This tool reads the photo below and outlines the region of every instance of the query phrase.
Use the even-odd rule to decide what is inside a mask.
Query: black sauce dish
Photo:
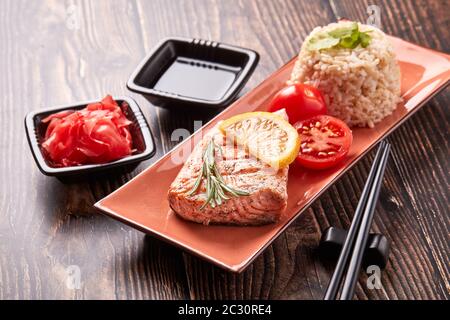
[[[93,164],[65,167],[55,167],[48,161],[42,152],[40,145],[47,129],[47,125],[42,122],[44,118],[52,114],[65,110],[80,110],[86,107],[88,104],[100,101],[96,100],[61,106],[49,109],[34,111],[27,114],[25,118],[25,128],[28,141],[32,154],[40,171],[46,175],[65,179],[84,178],[92,174],[98,174],[109,173],[113,170],[124,169],[128,169],[142,161],[151,158],[155,152],[155,146],[153,136],[144,116],[136,102],[128,97],[121,96],[112,98],[121,106],[124,101],[129,107],[123,110],[126,116],[132,123],[129,128],[133,141],[133,148],[135,151],[131,155],[115,161],[99,164]]]
[[[244,86],[253,72],[259,60],[259,54],[252,50],[212,41],[188,38],[173,37],[162,40],[156,47],[139,65],[130,77],[127,83],[128,90],[141,94],[154,105],[166,108],[174,108],[187,106],[213,109],[223,108],[229,105]]]

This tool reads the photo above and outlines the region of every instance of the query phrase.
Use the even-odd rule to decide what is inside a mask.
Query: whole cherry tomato
[[[269,107],[269,111],[273,112],[284,108],[288,115],[290,124],[294,124],[298,122],[318,115],[322,115],[327,113],[326,103],[321,93],[317,88],[310,85],[298,83],[296,84],[290,85],[280,90],[273,99]]]

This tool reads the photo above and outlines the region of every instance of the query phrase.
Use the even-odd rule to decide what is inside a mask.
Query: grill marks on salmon
[[[213,129],[196,147],[171,185],[168,192],[168,198],[171,209],[184,219],[204,224],[258,225],[275,222],[279,219],[287,204],[287,184],[288,168],[283,168],[276,171],[249,154],[244,148],[227,140],[217,129]],[[203,151],[210,139],[214,139],[215,143],[220,147],[222,152],[216,152],[216,165],[226,184],[234,188],[249,192],[248,196],[231,197],[220,205],[213,208],[209,205],[201,209],[206,200],[205,184],[203,180],[195,195],[187,196],[201,171]]]

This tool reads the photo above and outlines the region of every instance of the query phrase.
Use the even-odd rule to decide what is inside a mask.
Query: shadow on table
[[[98,210],[94,208],[94,204],[101,199],[111,193],[132,178],[132,172],[139,166],[135,164],[124,168],[119,168],[86,176],[69,177],[64,179],[59,179],[51,177],[43,177],[38,180],[40,185],[37,189],[40,193],[38,201],[40,208],[44,211],[52,213],[54,217],[58,217],[64,219],[68,216],[83,217],[103,216]]]

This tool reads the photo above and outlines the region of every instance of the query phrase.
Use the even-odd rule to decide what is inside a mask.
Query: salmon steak
[[[287,205],[287,189],[288,167],[276,170],[249,154],[245,148],[230,141],[217,129],[212,129],[194,149],[170,187],[168,193],[168,199],[170,206],[174,212],[184,219],[206,225],[213,224],[242,225],[261,225],[275,222],[279,220]],[[203,159],[204,150],[211,139],[220,150],[214,156],[216,167],[227,186],[246,192],[246,195],[234,196],[214,206],[206,205],[207,199],[205,178],[201,181],[197,190],[191,194],[197,180],[202,173]]]

